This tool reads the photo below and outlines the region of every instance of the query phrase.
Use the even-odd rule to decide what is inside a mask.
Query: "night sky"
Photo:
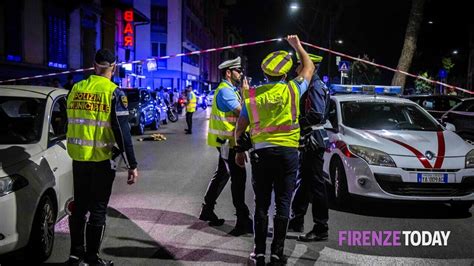
[[[355,56],[366,54],[377,63],[396,68],[403,44],[406,27],[411,6],[411,0],[386,0],[382,1],[368,0],[344,0],[344,5],[339,18],[335,23],[332,45],[335,50]],[[415,73],[422,71],[428,71],[432,76],[436,75],[441,66],[441,57],[450,56],[454,48],[460,52],[452,58],[455,66],[450,74],[452,81],[456,82],[456,77],[465,77],[467,73],[467,63],[469,42],[468,25],[469,1],[455,0],[450,1],[428,0],[425,5],[423,22],[420,28],[417,51],[413,60],[410,72]],[[322,28],[328,29],[328,25],[318,19],[312,30],[310,40],[305,40],[297,25],[297,21],[307,29],[315,12],[311,7],[317,2],[323,2],[321,9],[328,9],[323,5],[336,0],[309,0],[305,1],[263,0],[258,1],[244,0],[237,0],[235,5],[229,9],[229,22],[240,28],[244,42],[273,38],[295,33],[299,35],[302,40],[328,48],[328,39],[324,33]],[[258,81],[263,78],[259,66],[265,55],[274,50],[280,49],[291,50],[287,42],[282,42],[244,48],[243,53],[248,57],[249,63],[247,73]],[[382,69],[381,83],[390,84],[393,73]],[[300,8],[295,12],[290,12],[289,5],[293,2],[299,2]],[[333,56],[331,63],[331,76],[338,75]],[[327,54],[309,47],[309,52],[324,56],[327,62]],[[328,66],[323,64],[318,72],[325,76],[328,72]],[[334,42],[341,38],[344,42],[341,46]]]

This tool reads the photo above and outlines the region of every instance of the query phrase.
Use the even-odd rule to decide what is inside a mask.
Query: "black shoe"
[[[83,259],[79,257],[72,255],[70,255],[69,258],[64,264],[70,266],[77,266],[81,265],[81,264],[83,261]]]
[[[304,232],[304,221],[303,221],[300,219],[294,218],[289,221],[288,230],[288,231],[299,232],[301,233]]]
[[[304,235],[300,235],[298,238],[298,241],[306,242],[323,241],[327,240],[328,238],[328,229],[327,225],[315,225],[311,231]]]
[[[250,255],[250,259],[253,261],[256,266],[262,266],[266,265],[265,258],[265,254],[257,254],[253,252]]]
[[[185,134],[192,134],[192,132],[190,131],[186,131]]]
[[[248,233],[253,234],[253,223],[251,219],[247,217],[245,218],[238,219],[234,228],[229,234],[233,236],[240,236]]]
[[[274,254],[272,254],[270,258],[270,265],[286,265],[288,260],[286,256],[284,255],[279,256]]]
[[[225,222],[225,220],[223,219],[219,219],[212,209],[203,204],[203,206],[200,214],[199,219],[203,221],[208,221],[210,226],[220,226],[224,224]]]
[[[96,258],[95,260],[87,261],[85,259],[84,263],[89,266],[99,266],[103,265],[108,266],[113,266],[114,264],[114,262],[110,260],[100,259],[102,258]]]

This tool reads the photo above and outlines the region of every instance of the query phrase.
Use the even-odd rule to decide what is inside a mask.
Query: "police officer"
[[[287,37],[289,43],[296,51],[302,59],[303,67],[297,78],[287,83],[285,81],[288,72],[293,65],[291,55],[285,51],[277,51],[270,54],[262,61],[261,67],[269,83],[265,84],[254,89],[248,88],[248,82],[244,80],[243,90],[249,90],[245,98],[245,103],[236,126],[237,152],[236,163],[242,167],[247,159],[242,137],[247,127],[250,126],[250,134],[254,150],[251,154],[252,180],[255,197],[254,232],[255,247],[251,257],[258,265],[264,265],[265,261],[266,240],[268,225],[268,210],[270,206],[272,190],[274,190],[276,211],[273,223],[273,241],[271,247],[271,263],[276,264],[286,264],[286,258],[283,253],[290,211],[290,206],[298,169],[298,151],[300,132],[298,121],[300,95],[305,92],[313,74],[314,66],[296,35],[291,35]]]
[[[325,183],[322,172],[323,170],[323,156],[328,140],[327,134],[323,127],[326,121],[329,105],[329,93],[327,87],[321,80],[315,70],[307,92],[303,95],[301,100],[303,104],[300,107],[300,125],[301,131],[302,151],[300,155],[300,167],[298,179],[299,183],[292,204],[293,217],[289,224],[289,229],[298,232],[304,232],[304,218],[310,201],[312,198],[312,210],[314,225],[312,230],[306,234],[298,237],[299,241],[316,241],[327,240],[328,236],[328,201]],[[322,61],[322,57],[314,55],[310,55],[311,60],[315,63],[316,67]],[[297,73],[301,70],[301,66],[298,66]]]
[[[226,61],[219,65],[223,79],[215,91],[210,118],[208,134],[208,145],[216,147],[219,153],[218,166],[216,171],[210,182],[204,198],[204,203],[200,214],[199,219],[206,221],[210,221],[210,225],[222,225],[224,220],[218,218],[214,212],[214,208],[216,201],[229,179],[231,177],[231,191],[234,205],[236,209],[237,219],[235,227],[229,234],[236,236],[248,233],[252,233],[252,221],[249,217],[249,210],[245,202],[245,192],[246,174],[245,170],[235,164],[235,154],[234,146],[235,142],[233,134],[236,122],[241,110],[241,98],[237,88],[240,84],[241,76],[242,72],[241,67],[241,60],[238,56],[236,59]]]
[[[196,110],[197,100],[196,96],[192,90],[192,86],[188,85],[186,88],[186,95],[187,99],[186,104],[186,117],[187,129],[185,129],[186,134],[192,134],[192,119],[193,115]]]
[[[124,160],[129,167],[127,184],[134,184],[138,179],[137,163],[134,154],[128,121],[127,98],[123,92],[110,80],[116,68],[115,57],[112,52],[106,49],[102,49],[96,52],[94,65],[95,73],[87,79],[75,84],[68,96],[67,103],[68,126],[67,135],[67,149],[70,156],[73,160],[74,199],[75,207],[69,219],[71,242],[70,256],[67,262],[70,265],[79,265],[83,261],[90,265],[114,265],[111,261],[101,259],[98,255],[105,228],[106,212],[115,176],[116,166],[113,159],[123,152],[125,153]],[[89,212],[89,217],[86,224],[86,216]],[[84,246],[84,230],[86,242]]]

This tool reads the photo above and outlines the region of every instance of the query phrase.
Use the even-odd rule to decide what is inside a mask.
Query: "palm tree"
[[[412,4],[409,19],[407,26],[405,37],[404,45],[399,60],[398,64],[397,69],[404,71],[408,71],[411,65],[412,60],[415,52],[419,29],[423,18],[423,12],[425,0],[412,0]],[[396,86],[400,86],[404,87],[406,82],[406,77],[403,73],[396,72],[392,80],[392,85]]]

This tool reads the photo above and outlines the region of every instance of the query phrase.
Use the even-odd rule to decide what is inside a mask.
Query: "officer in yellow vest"
[[[252,221],[249,217],[249,210],[245,202],[245,192],[246,174],[245,170],[235,164],[235,151],[233,147],[235,142],[233,135],[236,122],[241,110],[241,98],[237,88],[240,84],[241,76],[242,72],[241,67],[241,60],[239,56],[235,59],[226,61],[219,65],[223,79],[215,91],[209,123],[208,138],[208,145],[216,147],[219,153],[218,166],[216,171],[210,182],[204,198],[204,203],[200,214],[199,219],[210,222],[210,225],[220,225],[224,223],[224,219],[219,219],[214,212],[214,208],[217,199],[228,181],[230,176],[231,182],[231,190],[234,206],[236,209],[237,219],[235,227],[229,234],[236,236],[252,232]]]
[[[125,152],[124,160],[129,167],[127,184],[133,184],[137,181],[138,173],[128,121],[127,98],[123,92],[110,80],[116,68],[115,57],[112,52],[106,49],[101,49],[96,53],[94,62],[95,74],[84,80],[75,84],[69,94],[67,101],[68,128],[67,133],[67,149],[70,156],[73,160],[74,199],[75,207],[69,219],[71,242],[70,256],[67,265],[78,265],[83,262],[92,265],[114,265],[111,261],[101,259],[98,255],[105,228],[106,211],[111,192],[116,170],[115,157]],[[89,217],[86,226],[86,216],[89,212]],[[84,246],[84,230],[86,242]]]
[[[285,81],[288,72],[292,66],[291,55],[285,51],[278,51],[271,53],[262,61],[261,66],[265,76],[269,82],[254,89],[249,89],[244,105],[236,126],[235,138],[238,144],[235,149],[237,150],[236,163],[242,167],[247,159],[241,139],[247,127],[250,126],[250,134],[254,149],[251,153],[252,177],[252,182],[255,195],[254,233],[255,246],[251,258],[259,265],[265,265],[266,238],[268,227],[268,210],[270,206],[272,190],[274,190],[276,211],[274,219],[273,240],[271,247],[271,263],[276,264],[285,264],[287,260],[283,253],[290,211],[290,205],[295,185],[298,167],[298,151],[300,132],[298,121],[300,96],[306,91],[314,71],[314,66],[296,35],[289,35],[286,40],[295,49],[302,61],[303,67],[298,77],[288,82]],[[248,82],[244,80],[243,89],[248,89]]]
[[[192,90],[192,86],[188,85],[186,88],[186,94],[187,98],[186,103],[186,117],[187,129],[185,129],[186,133],[184,134],[192,134],[192,119],[193,115],[196,110],[197,101],[197,97],[196,96]]]

